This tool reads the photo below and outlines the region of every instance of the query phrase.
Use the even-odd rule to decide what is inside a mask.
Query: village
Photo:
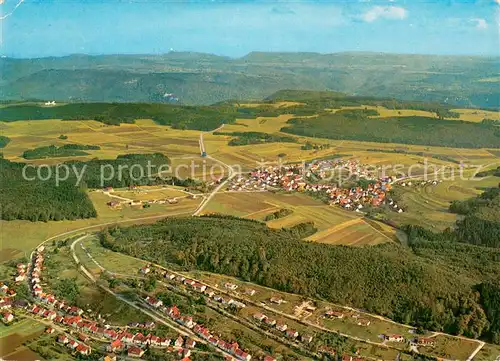
[[[228,185],[227,190],[231,192],[257,192],[274,191],[297,192],[307,193],[325,200],[328,204],[338,206],[350,211],[361,212],[367,207],[378,207],[385,205],[394,212],[402,213],[406,210],[390,197],[390,191],[396,185],[403,187],[420,187],[428,185],[434,186],[443,181],[437,180],[414,180],[385,175],[378,176],[380,168],[361,163],[351,159],[333,159],[331,160],[321,160],[303,164],[271,165],[256,169],[245,175],[241,175],[232,179]]]
[[[395,211],[402,213],[404,210],[393,201],[387,197],[396,177],[386,176],[378,179],[373,171],[368,171],[369,167],[353,160],[338,160],[325,160],[299,165],[270,166],[250,172],[247,177],[236,177],[227,188],[231,191],[246,191],[250,190],[269,191],[303,192],[310,193],[324,194],[330,205],[336,205],[348,210],[360,212],[368,205],[375,207],[387,204]],[[357,185],[346,187],[341,184],[353,183],[345,175],[361,180]],[[339,177],[334,177],[337,172]],[[331,179],[337,180],[336,184]]]
[[[46,328],[46,333],[51,334],[58,330],[57,342],[67,347],[69,352],[76,355],[87,356],[93,352],[89,342],[94,341],[104,345],[105,354],[104,361],[116,360],[118,355],[125,353],[128,357],[141,358],[148,348],[154,348],[163,349],[167,352],[174,352],[178,354],[180,360],[189,361],[189,356],[196,345],[196,341],[188,337],[179,336],[174,339],[156,336],[150,332],[155,328],[155,322],[135,323],[125,327],[105,324],[100,320],[94,320],[84,316],[84,310],[58,299],[54,295],[44,292],[41,282],[44,258],[44,246],[40,246],[33,254],[32,261],[29,265],[17,264],[17,272],[14,278],[15,282],[28,281],[35,303],[32,304],[26,301],[11,302],[9,298],[1,298],[2,319],[5,324],[13,321],[15,316],[9,311],[13,307],[20,311],[24,311],[37,318],[52,324]],[[148,333],[129,331],[133,329],[142,328]],[[1,288],[6,290],[10,297],[14,296],[5,285]]]

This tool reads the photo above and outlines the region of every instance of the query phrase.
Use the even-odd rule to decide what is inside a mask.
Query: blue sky
[[[186,1],[140,0],[128,1],[108,0],[0,0],[2,13],[2,55],[22,57],[60,56],[75,53],[98,54],[135,53],[164,53],[172,50],[205,52],[238,57],[253,51],[296,51],[328,53],[346,51],[374,51],[399,53],[500,55],[499,23],[500,19],[500,0],[463,1],[397,0],[274,1],[266,0],[255,1],[231,0]]]

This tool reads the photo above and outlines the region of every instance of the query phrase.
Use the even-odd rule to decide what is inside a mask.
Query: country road
[[[238,174],[238,172],[235,172],[233,168],[229,165],[211,156],[206,155],[206,159],[207,158],[216,162],[220,164],[228,170],[228,177],[223,181],[205,198],[203,200],[193,214],[193,216],[198,216],[204,209],[210,201],[232,178]],[[207,132],[202,132],[200,135],[200,149],[205,153],[205,147],[203,137],[203,133],[212,133],[224,127],[224,123],[221,126],[214,130]]]

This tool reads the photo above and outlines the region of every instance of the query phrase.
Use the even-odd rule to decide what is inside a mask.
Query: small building
[[[313,336],[312,336],[308,334],[305,334],[301,336],[301,341],[305,343],[309,343],[313,340]]]
[[[135,357],[139,358],[142,357],[145,351],[140,348],[135,346],[132,346],[127,349],[127,355],[130,357]]]
[[[107,346],[107,351],[112,352],[121,351],[123,348],[123,344],[120,340],[116,340],[112,342],[111,343],[111,344]]]
[[[2,321],[5,323],[9,323],[13,321],[14,320],[14,316],[13,314],[8,312],[4,312],[3,314],[2,312]]]
[[[119,201],[113,200],[111,202],[110,200],[107,204],[110,208],[115,209],[119,208],[121,207],[121,203]]]
[[[253,316],[253,318],[259,321],[262,321],[267,318],[266,317],[264,314],[260,313],[255,313]]]
[[[398,334],[395,334],[391,335],[385,335],[385,339],[390,342],[404,342],[405,340],[403,336]]]
[[[115,361],[117,360],[117,356],[113,353],[109,353],[104,356],[103,361]]]
[[[285,301],[282,298],[278,297],[271,297],[270,300],[270,302],[277,304],[281,304]]]
[[[435,340],[431,338],[429,338],[421,337],[417,339],[417,344],[420,346],[434,346],[435,344]]]
[[[245,292],[246,295],[252,296],[256,294],[256,291],[253,289],[246,289]]]
[[[89,355],[91,352],[91,348],[88,346],[83,344],[79,344],[76,348],[76,351],[82,355]]]
[[[269,326],[273,326],[276,325],[276,320],[269,318],[265,318],[263,322],[267,325]]]
[[[180,335],[177,340],[176,338],[176,340],[174,344],[175,347],[182,347],[184,343],[184,341],[182,337]]]
[[[286,331],[288,326],[285,324],[281,322],[277,322],[275,327],[276,327],[277,330],[284,332]]]
[[[235,290],[239,287],[238,286],[232,283],[228,282],[227,281],[224,285],[225,288],[231,290]]]
[[[61,343],[66,344],[69,342],[69,338],[65,335],[59,335],[57,339],[57,342]]]
[[[328,310],[325,314],[327,317],[332,318],[342,319],[344,316],[345,315],[341,312]]]
[[[188,338],[185,343],[185,347],[189,349],[193,349],[195,347],[196,343],[197,342],[190,338]]]

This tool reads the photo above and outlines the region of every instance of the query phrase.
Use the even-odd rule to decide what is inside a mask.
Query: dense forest
[[[161,263],[174,263],[189,269],[193,268],[230,275],[284,291],[308,295],[358,307],[424,328],[475,337],[490,337],[493,318],[489,319],[491,312],[482,304],[481,295],[473,286],[495,279],[500,272],[500,250],[453,242],[442,242],[414,241],[411,248],[390,244],[361,248],[320,244],[302,241],[299,235],[288,230],[273,230],[259,222],[224,216],[211,216],[195,218],[169,219],[150,225],[136,226],[128,228],[111,228],[101,233],[101,242],[105,247],[141,258]]]
[[[96,217],[96,210],[85,192],[83,186],[76,187],[74,179],[63,180],[57,185],[54,180],[50,181],[43,181],[36,176],[36,169],[32,168],[27,169],[26,175],[34,180],[27,180],[23,175],[24,163],[14,163],[4,159],[0,159],[0,199],[1,219],[8,220],[20,219],[34,221],[42,221],[85,218]],[[47,174],[45,169],[43,176]]]
[[[197,183],[189,179],[185,180],[173,179],[169,177],[159,177],[156,173],[158,167],[168,165],[170,161],[164,154],[131,154],[121,155],[113,160],[100,160],[96,159],[84,162],[70,161],[57,166],[48,166],[40,167],[30,166],[26,168],[25,178],[23,174],[24,163],[14,163],[4,159],[0,159],[2,172],[0,172],[0,206],[2,210],[1,218],[6,220],[23,219],[34,221],[42,221],[96,217],[96,212],[85,191],[86,188],[98,188],[109,186],[119,188],[134,185],[174,184],[182,186],[193,186]],[[147,173],[148,165],[152,166],[151,178]],[[56,180],[57,174],[66,180]]]
[[[59,147],[53,145],[40,147],[29,150],[24,151],[22,156],[26,159],[40,159],[58,157],[83,156],[90,154],[84,151],[87,150],[98,150],[101,148],[96,145],[67,144],[66,144]]]
[[[163,125],[168,125],[180,129],[212,130],[224,123],[230,123],[235,121],[237,113],[236,108],[232,106],[183,106],[166,104],[144,103],[74,103],[50,107],[42,107],[34,104],[28,105],[13,105],[0,108],[0,121],[32,120],[37,119],[88,120],[92,119],[111,125],[118,125],[122,123],[132,123],[137,119],[149,118]]]
[[[254,144],[271,143],[279,142],[294,143],[298,142],[297,138],[289,136],[268,134],[269,133],[255,132],[230,132],[232,133],[224,132],[214,132],[215,135],[224,135],[236,137],[232,139],[228,142],[228,145],[233,146],[237,146]]]
[[[485,147],[500,148],[500,130],[497,126],[485,124],[417,116],[391,117],[373,119],[358,111],[348,110],[343,110],[332,114],[325,114],[315,118],[292,118],[287,122],[291,126],[283,127],[280,131],[298,135],[322,138],[380,142],[387,143],[394,143],[471,148],[480,148]]]

